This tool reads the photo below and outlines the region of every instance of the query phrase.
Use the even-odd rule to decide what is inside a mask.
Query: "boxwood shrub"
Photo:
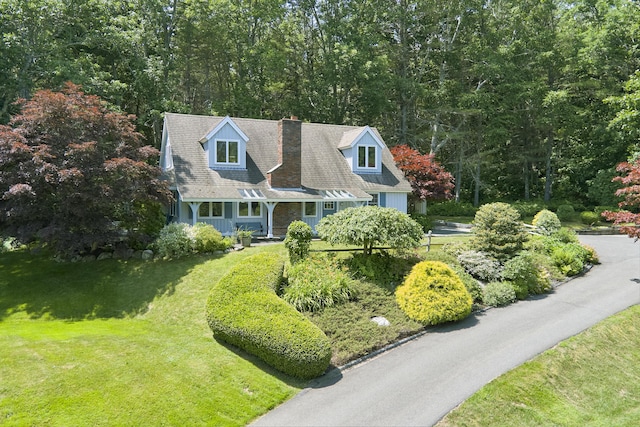
[[[415,265],[401,286],[397,288],[395,293],[397,303],[409,318],[427,325],[433,325],[451,321],[455,321],[463,319],[471,313],[472,305],[472,298],[460,279],[450,267],[440,261],[424,261]]]
[[[323,374],[329,365],[331,356],[330,342],[324,333],[304,316],[276,295],[282,279],[284,260],[277,254],[264,253],[249,257],[234,266],[212,289],[208,298],[206,308],[207,320],[215,338],[236,346],[260,358],[276,369],[294,377],[309,379]]]

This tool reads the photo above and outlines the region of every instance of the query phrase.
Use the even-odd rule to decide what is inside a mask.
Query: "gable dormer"
[[[248,138],[230,117],[227,116],[200,140],[206,154],[209,168],[214,169],[246,169],[246,149]]]
[[[382,153],[384,146],[383,142],[369,126],[364,127],[351,130],[344,133],[338,147],[350,165],[352,171],[357,174],[382,174]]]

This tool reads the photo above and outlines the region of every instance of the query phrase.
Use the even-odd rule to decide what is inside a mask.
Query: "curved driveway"
[[[308,388],[253,423],[258,426],[430,426],[491,380],[605,318],[640,302],[640,244],[625,236],[582,236],[581,240],[597,249],[601,263],[586,274],[561,286],[552,294],[519,302],[506,308],[492,309],[455,324],[431,328],[423,336],[342,372],[335,370],[312,382]]]

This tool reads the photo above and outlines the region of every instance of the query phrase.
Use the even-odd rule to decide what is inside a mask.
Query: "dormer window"
[[[219,164],[232,165],[239,165],[239,145],[238,141],[228,140],[230,141],[222,140],[216,140],[216,156],[215,163]]]
[[[358,158],[357,160],[358,164],[358,168],[368,168],[375,169],[377,164],[376,159],[376,146],[370,145],[359,145],[358,148]]]

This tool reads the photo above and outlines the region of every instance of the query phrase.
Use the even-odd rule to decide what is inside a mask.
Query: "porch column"
[[[279,202],[263,202],[267,208],[268,217],[267,222],[267,238],[273,238],[273,213],[275,208],[278,203]]]
[[[189,202],[189,205],[191,209],[192,213],[192,225],[195,226],[197,222],[198,213],[201,202]]]

